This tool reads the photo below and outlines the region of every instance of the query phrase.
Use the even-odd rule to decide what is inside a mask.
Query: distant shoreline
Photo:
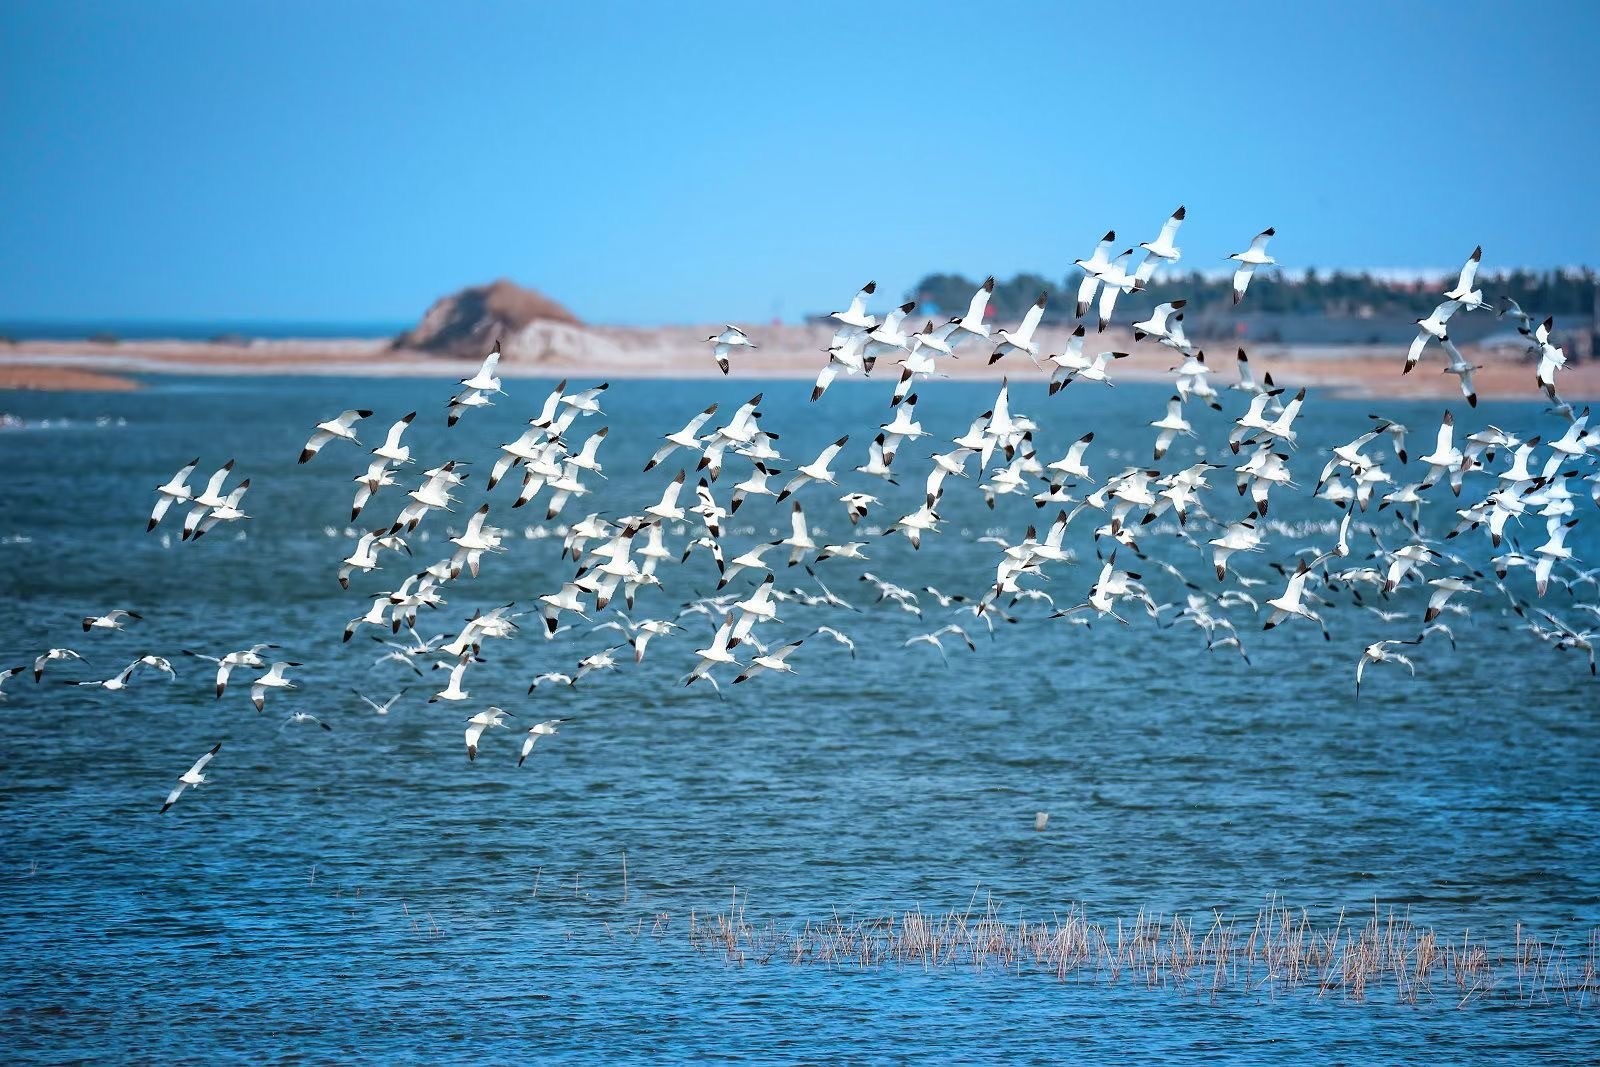
[[[469,373],[476,360],[391,348],[389,340],[368,338],[199,341],[22,341],[0,346],[0,390],[94,391],[138,389],[137,375],[247,375],[285,372],[304,375],[457,378]],[[719,378],[705,340],[711,326],[648,328],[594,327],[581,330],[584,352],[547,351],[537,359],[504,358],[499,370],[507,378],[554,377],[609,379]],[[1246,346],[1257,379],[1270,372],[1278,385],[1322,387],[1344,396],[1462,399],[1455,377],[1441,373],[1442,357],[1432,348],[1414,373],[1401,376],[1404,350],[1387,346],[1326,348],[1263,343]],[[780,380],[813,380],[824,364],[829,331],[822,327],[774,326],[751,331],[763,347],[734,361],[735,377]],[[1114,377],[1121,382],[1169,380],[1175,353],[1147,342],[1135,342],[1126,330],[1114,329],[1090,338],[1089,349],[1132,352],[1116,364]],[[1530,362],[1468,349],[1467,357],[1484,365],[1475,378],[1480,397],[1540,401]],[[1042,380],[1043,376],[1027,359],[1012,355],[991,366],[987,361],[988,348],[974,345],[957,360],[944,362],[953,378],[972,380]],[[1563,398],[1576,402],[1600,399],[1600,361],[1569,365],[1558,378]],[[1222,389],[1237,380],[1232,343],[1211,349],[1214,382]],[[1066,338],[1040,331],[1044,350],[1059,351]],[[884,363],[873,377],[888,386],[896,371]]]

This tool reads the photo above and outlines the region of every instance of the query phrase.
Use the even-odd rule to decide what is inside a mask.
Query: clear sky
[[[0,0],[0,317],[408,321],[444,291],[503,275],[542,289],[593,322],[756,321],[837,307],[869,276],[897,295],[928,271],[1064,274],[1108,226],[1145,241],[1180,201],[1189,207],[1185,264],[1212,268],[1267,224],[1280,230],[1272,251],[1288,266],[1456,265],[1481,241],[1487,268],[1599,262],[1600,3],[1360,2],[1098,3],[437,3]]]

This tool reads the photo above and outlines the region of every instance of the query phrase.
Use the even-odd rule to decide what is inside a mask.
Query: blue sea
[[[132,394],[0,394],[25,427],[0,432],[0,670],[62,645],[86,657],[9,680],[0,714],[0,1049],[13,1062],[835,1062],[1576,1063],[1600,1060],[1600,1007],[1593,992],[1461,996],[1446,986],[1411,1003],[1381,983],[1363,997],[1240,983],[1217,995],[1105,974],[1060,980],[1046,969],[730,960],[690,939],[690,921],[731,909],[779,930],[904,913],[984,908],[1009,923],[1081,912],[1112,927],[1142,914],[1251,918],[1270,899],[1305,910],[1320,928],[1379,907],[1451,937],[1506,947],[1537,936],[1581,959],[1600,916],[1600,687],[1582,654],[1541,643],[1491,590],[1419,649],[1414,678],[1394,664],[1370,666],[1357,702],[1354,666],[1369,641],[1414,636],[1425,594],[1408,586],[1382,606],[1413,617],[1388,624],[1341,592],[1325,610],[1331,639],[1300,620],[1263,634],[1260,612],[1230,610],[1252,664],[1188,627],[1162,628],[1136,604],[1084,628],[1025,601],[995,631],[921,593],[922,618],[879,601],[863,570],[912,589],[981,596],[1006,541],[1055,516],[1014,495],[987,509],[972,479],[947,482],[943,531],[914,552],[902,536],[862,535],[917,507],[928,456],[994,402],[994,383],[925,384],[918,415],[935,438],[902,447],[894,486],[852,472],[887,408],[887,383],[840,383],[814,406],[804,382],[615,382],[570,440],[609,426],[593,491],[547,523],[542,501],[513,512],[516,478],[483,495],[496,446],[519,435],[554,383],[510,378],[497,404],[444,427],[451,381],[151,376]],[[686,455],[641,474],[659,439],[715,400],[723,417],[758,390],[786,472],[847,432],[839,485],[800,491],[817,540],[866,539],[870,563],[825,560],[815,574],[853,609],[786,602],[760,636],[776,645],[827,624],[853,636],[859,654],[813,636],[790,659],[797,672],[721,687],[678,684],[712,629],[704,616],[571,688],[527,685],[621,639],[583,624],[545,640],[535,601],[572,574],[555,528],[593,511],[619,517],[655,501]],[[340,642],[371,596],[438,558],[481,499],[513,537],[418,621],[421,635],[455,631],[475,609],[530,609],[515,640],[485,642],[464,703],[426,703],[445,675],[381,662],[371,626]],[[377,412],[359,431],[370,449],[393,419],[418,409],[404,482],[452,457],[474,471],[453,515],[432,515],[401,556],[342,591],[335,579],[364,450],[336,441],[304,467],[295,460],[313,424],[351,406]],[[1260,601],[1283,588],[1270,563],[1334,544],[1337,510],[1309,496],[1329,447],[1364,431],[1374,410],[1412,426],[1411,463],[1395,481],[1417,480],[1443,404],[1347,400],[1313,389],[1297,427],[1296,490],[1274,490],[1267,552],[1234,560]],[[1011,408],[1035,418],[1046,462],[1090,429],[1096,478],[1146,463],[1164,387],[1075,385],[1053,398],[1032,380],[1011,389]],[[196,485],[227,458],[250,483],[247,521],[180,544],[181,507],[147,535],[153,488],[197,455]],[[262,641],[280,644],[300,687],[251,708],[246,667],[218,701],[211,668],[180,650],[218,655]],[[639,595],[634,617],[668,617],[717,585],[713,563],[699,551]],[[1459,426],[1559,436],[1560,422],[1534,400],[1453,406]],[[1067,532],[1080,561],[1030,583],[1069,607],[1097,576],[1091,512]],[[1157,467],[1231,456],[1222,440],[1244,400],[1231,393],[1226,415],[1188,406],[1198,429]],[[754,497],[729,522],[729,550],[787,535],[789,505]],[[1216,591],[1209,559],[1178,543],[1166,517],[1142,534],[1148,552]],[[108,677],[145,652],[171,657],[178,679],[142,671],[122,693],[61,683]],[[1373,548],[1408,540],[1389,510],[1359,515],[1350,566]],[[492,703],[517,716],[467,761],[461,720]],[[1470,475],[1462,502],[1435,487],[1423,520],[1437,536],[1487,479]],[[208,782],[157,814],[176,777],[219,741]],[[1246,512],[1228,471],[1213,472],[1206,507],[1226,522]],[[1569,545],[1600,563],[1600,515],[1584,496]],[[1592,585],[1553,589],[1540,606],[1579,622]],[[144,616],[123,632],[84,634],[79,619],[122,607]],[[1180,582],[1122,551],[1160,601],[1183,602]],[[906,639],[959,622],[978,649],[946,639],[947,658]],[[849,488],[883,499],[854,532],[836,498]],[[557,716],[568,720],[517,768],[522,730]],[[404,499],[401,488],[380,491],[358,528],[387,523]],[[1489,574],[1481,530],[1446,545]],[[819,587],[775,550],[779,589]],[[410,685],[388,716],[375,715],[352,691],[382,699]],[[1530,516],[1516,534],[1526,550],[1543,541],[1543,520]],[[748,470],[730,457],[719,498]],[[1522,600],[1533,596],[1525,570],[1507,579]],[[284,721],[303,710],[333,728]]]

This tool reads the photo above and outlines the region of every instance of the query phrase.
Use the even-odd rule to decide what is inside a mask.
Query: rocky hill
[[[564,306],[534,290],[525,288],[502,278],[487,285],[469,287],[439,299],[429,308],[417,326],[394,339],[393,348],[467,358],[481,358],[499,340],[507,357],[514,360],[535,361],[568,354],[573,346],[582,347],[583,323]]]

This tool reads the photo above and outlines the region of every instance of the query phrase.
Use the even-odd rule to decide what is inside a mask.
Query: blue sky
[[[1267,224],[1279,228],[1274,254],[1295,267],[1456,265],[1481,241],[1487,268],[1600,260],[1600,226],[1588,193],[1600,183],[1600,96],[1591,67],[1600,42],[1600,3],[1081,4],[443,3],[0,3],[0,317],[407,321],[444,291],[503,275],[543,289],[592,322],[757,321],[837,306],[868,276],[896,295],[930,270],[1062,275],[1108,226],[1144,241],[1179,201],[1189,206],[1185,264],[1213,267]]]

